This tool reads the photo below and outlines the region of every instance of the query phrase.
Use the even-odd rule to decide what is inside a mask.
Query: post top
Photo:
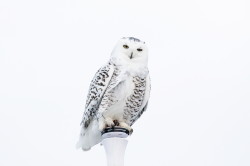
[[[127,129],[119,127],[114,127],[112,128],[106,128],[101,132],[102,136],[103,139],[108,138],[115,137],[124,138],[128,137],[129,133],[129,131]]]

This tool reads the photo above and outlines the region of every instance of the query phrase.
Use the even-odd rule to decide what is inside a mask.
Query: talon
[[[117,120],[115,120],[113,121],[115,126],[119,126],[119,121]]]
[[[106,127],[111,127],[112,129],[115,125],[112,119],[111,118],[107,118],[105,119]]]
[[[106,128],[114,128],[115,124],[111,118],[107,117],[105,118],[101,118],[99,121],[99,130],[102,131]]]
[[[129,130],[129,135],[132,135],[133,131],[132,127],[130,131]]]
[[[115,126],[116,125],[112,123],[111,124],[107,124],[106,123],[105,128],[114,128]]]
[[[129,135],[131,135],[133,133],[133,129],[126,123],[124,122],[120,122],[120,127],[127,129],[129,131]]]

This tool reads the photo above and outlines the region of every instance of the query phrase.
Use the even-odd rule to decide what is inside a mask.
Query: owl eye
[[[138,48],[137,51],[139,51],[139,52],[144,50],[140,49],[142,48]]]
[[[123,45],[124,48],[127,49],[130,47],[127,45]]]

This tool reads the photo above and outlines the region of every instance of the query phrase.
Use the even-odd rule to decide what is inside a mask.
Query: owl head
[[[118,41],[115,47],[112,52],[111,56],[111,60],[117,64],[120,65],[126,65],[133,64],[137,65],[141,64],[147,65],[148,55],[148,50],[146,45],[145,42],[133,37],[124,37]]]

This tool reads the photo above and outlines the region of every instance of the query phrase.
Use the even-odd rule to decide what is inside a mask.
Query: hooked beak
[[[130,60],[131,59],[133,58],[133,52],[131,52]]]

